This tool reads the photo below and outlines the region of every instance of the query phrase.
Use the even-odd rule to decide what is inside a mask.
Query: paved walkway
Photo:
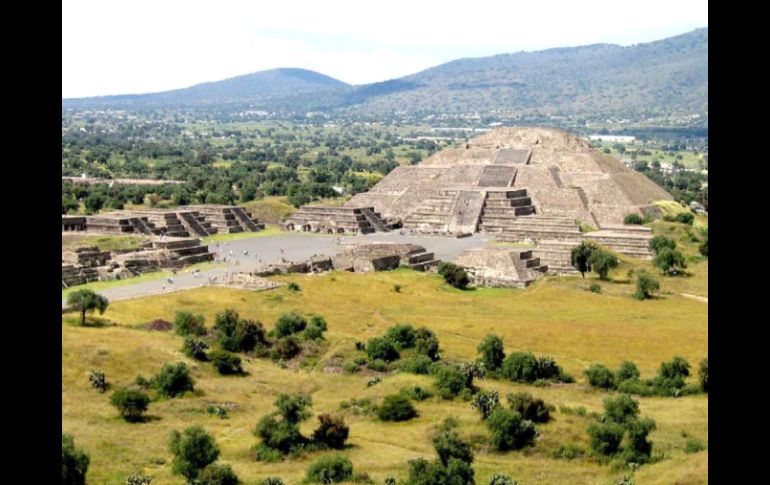
[[[314,255],[332,256],[339,251],[338,236],[306,233],[282,233],[277,235],[249,238],[223,242],[214,242],[209,245],[210,251],[215,252],[217,258],[231,258],[227,265],[201,271],[198,278],[193,277],[192,273],[179,273],[173,277],[173,283],[169,283],[165,278],[129,284],[108,289],[98,292],[112,301],[134,298],[202,287],[209,277],[221,279],[226,278],[226,273],[249,271],[262,264],[277,263],[281,257],[291,261],[303,261]],[[444,260],[452,260],[465,249],[483,246],[494,240],[493,236],[478,234],[464,238],[401,235],[396,231],[387,233],[378,233],[363,235],[341,235],[342,242],[390,242],[413,243],[423,246],[429,251],[434,253],[436,258]],[[62,308],[66,303],[66,299],[62,298]]]

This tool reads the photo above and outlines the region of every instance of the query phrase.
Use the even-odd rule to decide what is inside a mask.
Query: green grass
[[[258,419],[272,410],[272,402],[280,392],[305,392],[312,395],[314,416],[324,412],[338,413],[341,400],[368,397],[376,402],[406,386],[417,385],[433,390],[431,378],[395,373],[370,389],[366,387],[367,376],[324,373],[325,366],[360,355],[353,344],[381,334],[397,322],[424,325],[438,333],[444,359],[475,359],[478,342],[490,331],[503,337],[506,352],[529,350],[538,355],[550,355],[579,381],[575,384],[539,388],[491,380],[478,381],[481,387],[505,394],[523,389],[555,406],[584,407],[589,411],[600,411],[607,393],[587,388],[581,371],[596,361],[615,368],[624,360],[634,360],[644,377],[652,377],[661,361],[681,354],[695,369],[708,350],[708,305],[673,294],[642,302],[632,299],[633,285],[622,282],[623,271],[612,272],[621,282],[602,283],[603,294],[593,294],[582,288],[590,282],[579,277],[548,278],[525,289],[480,289],[464,292],[447,286],[439,276],[406,270],[375,273],[338,273],[281,276],[274,279],[299,283],[302,292],[293,293],[284,288],[259,293],[225,288],[204,288],[112,303],[103,316],[113,325],[96,328],[62,325],[62,426],[91,456],[89,483],[123,484],[128,473],[141,472],[153,476],[153,483],[183,484],[181,477],[172,475],[166,443],[169,432],[198,424],[214,435],[222,451],[221,461],[230,464],[245,483],[252,483],[269,475],[280,476],[287,483],[299,483],[307,466],[324,453],[312,453],[273,464],[254,462],[249,449],[259,441],[251,433]],[[244,361],[245,377],[221,377],[208,364],[192,361],[181,354],[182,338],[171,333],[143,331],[136,326],[160,317],[170,321],[178,309],[204,314],[208,327],[224,308],[234,308],[244,317],[262,321],[269,330],[281,313],[293,310],[324,315],[328,323],[327,342],[311,369],[284,369],[267,360],[251,358]],[[435,457],[429,437],[434,426],[449,415],[458,418],[460,435],[477,441],[488,435],[475,410],[462,400],[443,401],[435,397],[415,404],[420,417],[404,423],[382,423],[364,416],[346,415],[352,446],[342,452],[352,460],[356,472],[366,472],[379,484],[389,475],[405,479],[408,459]],[[496,454],[482,444],[475,447],[476,483],[485,484],[493,473],[505,473],[526,484],[606,485],[624,473],[586,459],[556,460],[550,454],[561,444],[569,442],[586,448],[588,418],[556,412],[552,422],[537,426],[541,436],[533,449]],[[637,484],[707,484],[708,450],[688,455],[682,432],[708,444],[708,396],[698,395],[681,398],[639,398],[641,413],[656,420],[657,428],[651,435],[654,454],[663,453],[669,458],[641,468],[636,474]],[[149,414],[160,418],[143,424],[128,424],[119,419],[107,396],[92,390],[88,382],[89,369],[103,369],[114,388],[131,383],[138,374],[151,376],[165,363],[185,360],[191,368],[201,394],[151,403]],[[212,403],[232,403],[229,420],[221,420],[200,412]],[[315,416],[301,426],[304,434],[310,434],[317,423]],[[402,285],[400,294],[392,291],[394,284]],[[665,278],[662,289],[671,288]]]
[[[259,237],[265,237],[274,236],[283,233],[281,229],[275,226],[268,225],[264,230],[253,232],[227,233],[217,234],[206,236],[200,239],[206,244],[209,244],[213,242],[238,240]]]
[[[95,246],[101,251],[108,251],[132,249],[138,249],[142,243],[147,241],[147,238],[135,236],[103,236],[76,234],[62,234],[62,250],[72,250],[81,246]]]
[[[268,196],[261,199],[245,203],[240,205],[251,212],[259,221],[269,224],[277,224],[278,222],[298,210],[287,202],[287,198],[280,196]]]

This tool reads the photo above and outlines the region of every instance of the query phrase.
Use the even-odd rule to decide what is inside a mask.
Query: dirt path
[[[693,299],[704,303],[708,304],[708,298],[691,294],[683,293],[681,295],[687,298]]]

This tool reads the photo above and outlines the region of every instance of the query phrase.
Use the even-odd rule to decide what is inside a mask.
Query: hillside
[[[72,108],[115,107],[142,109],[163,106],[187,107],[214,106],[235,109],[263,109],[281,112],[319,110],[350,115],[389,116],[396,112],[412,115],[449,114],[480,114],[610,115],[636,119],[665,115],[708,114],[708,28],[701,28],[685,34],[657,41],[629,46],[601,44],[455,60],[402,78],[353,87],[343,82],[316,72],[300,69],[275,69],[160,93],[63,100],[63,106]]]

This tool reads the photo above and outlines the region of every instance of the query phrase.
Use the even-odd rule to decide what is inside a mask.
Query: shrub
[[[136,474],[132,474],[126,477],[126,485],[151,485],[152,481],[151,477],[144,475]]]
[[[188,334],[185,338],[182,351],[186,355],[200,361],[204,361],[207,359],[206,350],[210,347],[205,342],[198,338]]]
[[[286,337],[302,331],[307,327],[307,321],[302,316],[295,312],[285,313],[280,316],[276,322],[274,332],[277,337]]]
[[[615,268],[619,265],[619,261],[615,255],[607,251],[601,249],[597,249],[592,252],[588,260],[588,263],[593,270],[598,274],[601,280],[607,280],[608,273],[611,269]]]
[[[299,285],[298,284],[294,282],[290,282],[287,287],[289,291],[295,292],[299,292],[301,290]]]
[[[584,453],[583,449],[576,444],[572,443],[568,443],[566,444],[562,444],[553,452],[551,456],[558,459],[565,459],[569,460],[577,458],[583,455]]]
[[[499,451],[503,451],[513,449],[519,449],[525,446],[534,444],[536,433],[534,425],[531,421],[523,419],[518,412],[501,408],[497,408],[489,417],[486,421],[487,426],[490,431],[490,442],[495,449]]]
[[[537,360],[533,354],[528,352],[515,352],[508,355],[503,362],[501,371],[504,376],[510,380],[516,382],[533,382],[537,379],[536,372]]]
[[[510,477],[506,475],[499,474],[495,474],[490,478],[489,485],[519,485],[519,482],[515,481]]]
[[[154,331],[168,331],[175,327],[172,323],[162,319],[156,319],[146,325],[147,330]]]
[[[172,430],[169,440],[169,450],[174,456],[172,467],[174,473],[181,474],[190,481],[196,479],[204,468],[216,461],[220,453],[213,437],[200,426],[193,426],[186,429],[181,433]]]
[[[500,368],[505,358],[504,348],[502,339],[498,336],[493,334],[488,334],[478,346],[477,350],[481,355],[480,360],[488,370],[496,370]]]
[[[621,364],[616,374],[617,380],[620,382],[630,379],[638,379],[640,376],[638,369],[634,363],[627,361],[621,362]]]
[[[639,225],[643,224],[643,220],[641,216],[638,214],[629,214],[624,217],[623,223],[626,224]]]
[[[393,289],[394,292],[399,293],[401,292],[401,285],[398,284],[394,284]]]
[[[484,420],[488,418],[497,407],[499,407],[499,396],[497,391],[492,390],[490,391],[480,391],[474,396],[471,405],[480,412]]]
[[[193,315],[192,313],[184,311],[177,311],[174,320],[174,329],[176,333],[183,336],[192,335],[204,335],[206,332],[203,315]]]
[[[62,485],[85,485],[87,471],[90,461],[89,455],[82,450],[75,447],[74,438],[68,434],[62,434],[62,456],[61,460],[62,476]]]
[[[458,289],[465,289],[469,283],[469,279],[465,269],[460,266],[447,262],[439,263],[438,272],[444,278],[445,282]]]
[[[684,451],[689,454],[696,453],[701,451],[705,449],[705,446],[702,441],[694,438],[688,438],[686,442]]]
[[[382,404],[377,408],[377,416],[384,421],[404,421],[409,420],[417,416],[417,412],[409,399],[401,395],[388,395],[384,400]]]
[[[581,274],[584,279],[585,273],[592,270],[589,260],[590,256],[598,249],[595,243],[583,241],[579,245],[572,248],[570,257],[572,266],[576,268]]]
[[[399,362],[398,367],[400,371],[418,374],[429,374],[433,361],[427,356],[419,354],[412,354],[409,358]]]
[[[306,473],[306,479],[310,482],[327,484],[346,481],[352,476],[353,466],[349,459],[341,455],[333,455],[331,456],[325,456],[320,458],[310,465]]]
[[[703,235],[704,237],[703,241],[700,244],[698,248],[699,252],[702,256],[708,257],[708,231],[706,230]]]
[[[105,373],[101,371],[91,371],[89,375],[89,379],[91,386],[101,392],[105,392],[108,386],[106,379]]]
[[[609,456],[613,455],[619,451],[621,442],[625,431],[624,427],[617,423],[613,422],[608,422],[604,423],[593,423],[588,428],[588,433],[590,437],[590,446],[593,451],[601,455]]]
[[[671,238],[662,235],[658,235],[651,238],[648,243],[648,247],[651,252],[657,255],[662,249],[667,248],[672,250],[676,249],[676,242]]]
[[[302,349],[293,337],[285,337],[277,340],[272,347],[270,355],[273,360],[287,360],[291,359],[300,353]]]
[[[366,344],[365,350],[370,360],[380,359],[387,362],[393,361],[399,359],[399,353],[392,341],[384,337],[375,337],[368,340]]]
[[[439,458],[440,464],[447,466],[452,460],[456,460],[470,464],[474,459],[470,444],[462,440],[452,428],[456,426],[456,422],[448,418],[441,427],[438,434],[434,437],[432,441]]]
[[[431,392],[419,386],[415,386],[411,387],[406,387],[401,389],[400,391],[402,395],[412,400],[417,401],[422,401],[427,399],[433,396]]]
[[[161,394],[167,397],[174,397],[183,393],[194,389],[194,381],[189,372],[187,365],[182,362],[174,364],[167,364],[153,377],[152,382],[153,387],[157,389]]]
[[[550,418],[550,408],[542,399],[534,398],[531,394],[524,392],[508,394],[507,399],[510,409],[519,413],[524,419],[539,423],[546,423]]]
[[[210,360],[219,373],[224,375],[239,374],[243,372],[241,359],[235,354],[222,350],[218,350],[216,351],[212,351],[208,356]]]
[[[700,362],[699,371],[699,381],[700,387],[702,391],[708,393],[708,358],[707,358]]]
[[[400,350],[414,347],[416,335],[415,329],[411,325],[405,324],[393,326],[387,329],[385,336],[390,341]]]
[[[639,300],[650,299],[653,293],[659,290],[660,286],[657,280],[656,280],[646,273],[641,273],[637,275],[636,290],[634,294],[634,297]]]
[[[257,483],[260,485],[285,485],[281,478],[277,477],[268,477]]]
[[[375,376],[374,378],[366,382],[367,389],[368,388],[372,387],[382,382],[382,380],[379,376]]]
[[[592,283],[589,287],[589,291],[593,293],[601,293],[601,287],[600,285],[596,283]]]
[[[678,395],[680,390],[685,386],[685,378],[689,376],[689,363],[684,359],[680,357],[674,357],[672,360],[662,363],[658,370],[658,374],[654,381],[654,385],[659,393],[665,395]]]
[[[615,377],[609,369],[603,365],[599,364],[594,364],[584,371],[589,383],[592,387],[596,387],[604,389],[613,389],[615,386]]]
[[[133,389],[120,389],[112,394],[111,398],[111,402],[118,410],[121,416],[125,421],[132,422],[137,422],[143,420],[143,415],[146,411],[150,402],[149,396],[145,393],[141,391]]]
[[[324,338],[323,334],[328,328],[327,322],[322,316],[318,315],[313,315],[310,319],[304,331],[303,335],[305,339],[312,340],[319,340]]]
[[[237,476],[230,466],[226,464],[218,464],[214,463],[206,466],[201,472],[197,482],[201,485],[239,485],[239,480]]]
[[[261,418],[257,424],[254,434],[262,439],[261,449],[258,453],[258,458],[266,461],[270,461],[303,445],[308,440],[299,432],[299,423],[309,418],[310,414],[308,408],[313,404],[310,396],[281,394],[274,403],[277,410]]]
[[[248,352],[253,350],[259,344],[266,345],[265,332],[261,322],[256,322],[240,319],[238,313],[231,309],[228,309],[216,315],[214,329],[216,331],[218,340],[224,349],[231,352]]]
[[[668,275],[675,275],[680,273],[682,269],[688,268],[684,256],[679,251],[666,248],[662,248],[653,259],[653,265],[662,270],[663,274]]]
[[[605,410],[605,415],[608,420],[621,424],[625,424],[635,419],[639,413],[639,409],[638,402],[627,395],[622,394],[616,397],[608,397],[603,402]]]
[[[676,214],[673,219],[675,223],[676,222],[682,223],[690,225],[693,223],[694,219],[694,215],[690,212],[682,212],[677,214]]]
[[[451,364],[445,364],[436,366],[435,375],[435,383],[439,395],[444,399],[451,399],[459,394],[462,390],[466,388],[466,376],[461,370],[459,366]]]
[[[318,416],[319,421],[319,425],[313,434],[313,441],[324,446],[335,449],[343,449],[349,434],[349,428],[345,423],[343,418],[339,416],[333,416],[329,414],[322,414]]]
[[[359,372],[360,368],[358,364],[354,362],[345,362],[342,367],[344,372],[350,374],[354,374]]]
[[[626,423],[628,439],[628,443],[623,453],[623,457],[626,462],[631,462],[639,464],[649,461],[652,449],[652,443],[646,439],[650,432],[656,428],[655,422],[651,419],[634,419]]]
[[[466,380],[465,387],[472,390],[474,389],[473,383],[474,379],[483,379],[486,375],[486,371],[482,363],[474,362],[469,362],[460,364],[460,368],[461,372],[465,375]]]
[[[371,370],[379,372],[383,372],[387,371],[388,367],[387,363],[384,360],[380,359],[374,359],[367,364],[367,367]]]
[[[419,354],[427,356],[434,362],[440,359],[439,346],[439,342],[435,334],[430,330],[425,327],[419,327],[415,333],[415,351]]]

